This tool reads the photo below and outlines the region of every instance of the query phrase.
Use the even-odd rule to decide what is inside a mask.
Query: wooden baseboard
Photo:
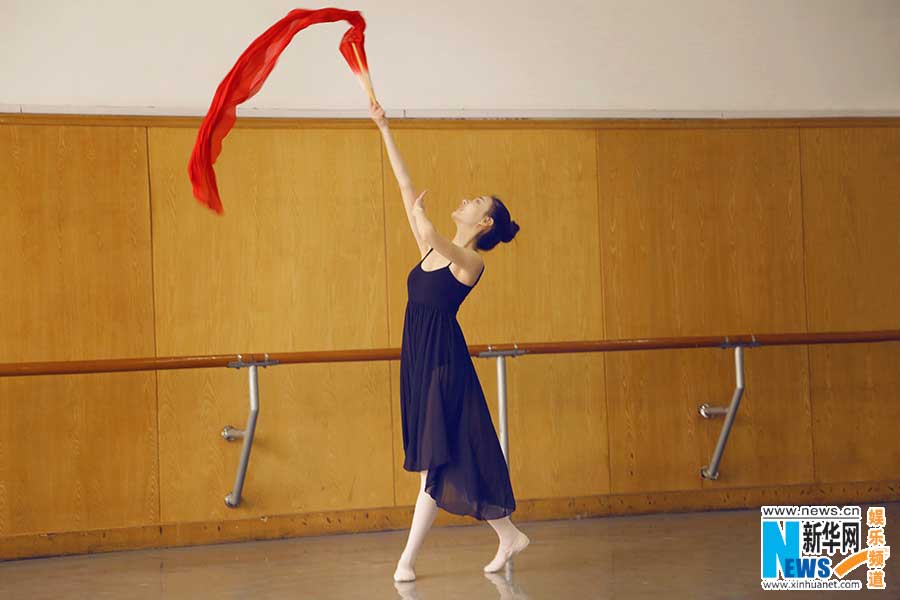
[[[6,560],[116,551],[187,546],[361,532],[384,531],[409,528],[414,506],[284,515],[208,522],[167,523],[101,530],[24,534],[0,538],[0,560]],[[880,503],[900,500],[900,481],[811,484],[770,488],[703,489],[689,491],[520,500],[513,518],[518,522],[660,513],[756,508],[763,505],[830,505]],[[448,514],[440,511],[434,526],[457,526],[479,524],[475,519]]]

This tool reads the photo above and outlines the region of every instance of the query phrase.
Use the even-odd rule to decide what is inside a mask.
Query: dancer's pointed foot
[[[402,556],[397,565],[393,578],[395,582],[407,582],[416,580],[416,576],[412,565],[408,563]]]
[[[523,533],[520,530],[509,546],[504,546],[501,542],[496,555],[493,560],[484,567],[484,572],[489,573],[498,571],[504,567],[508,560],[526,548],[530,544],[530,539]]]

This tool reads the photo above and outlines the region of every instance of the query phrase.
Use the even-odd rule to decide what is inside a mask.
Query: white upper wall
[[[900,115],[900,0],[577,0],[539,1],[456,0],[450,1],[360,0],[340,8],[361,10],[368,23],[366,47],[376,93],[390,115],[431,116],[714,116]],[[249,43],[294,7],[319,8],[276,0],[77,0],[0,0],[0,111],[183,115],[204,115],[216,87]],[[316,25],[297,34],[260,92],[239,109],[239,114],[282,116],[365,116],[367,99],[337,49],[347,23]]]

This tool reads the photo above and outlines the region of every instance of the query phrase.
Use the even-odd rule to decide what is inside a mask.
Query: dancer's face
[[[493,225],[493,220],[489,215],[493,206],[493,198],[490,196],[477,196],[471,199],[463,199],[458,207],[452,212],[451,216],[458,224],[473,225],[480,225],[488,228]]]

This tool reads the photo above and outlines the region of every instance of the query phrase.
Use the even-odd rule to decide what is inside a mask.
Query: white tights
[[[402,581],[414,579],[414,568],[417,556],[424,542],[427,533],[430,529],[436,517],[438,509],[434,499],[425,491],[427,476],[427,470],[420,472],[421,482],[419,493],[417,499],[412,523],[406,547],[401,556],[395,576],[395,580]]]
[[[407,544],[398,563],[394,577],[394,581],[411,581],[415,579],[414,569],[417,556],[424,543],[425,538],[435,519],[438,511],[435,501],[425,490],[427,478],[427,470],[420,472],[421,482]],[[506,561],[501,558],[505,550],[514,547],[516,552],[523,548],[522,543],[527,544],[527,537],[518,530],[508,517],[487,521],[499,536],[500,546],[497,557],[486,569],[491,571],[496,570],[492,566],[501,565]]]

